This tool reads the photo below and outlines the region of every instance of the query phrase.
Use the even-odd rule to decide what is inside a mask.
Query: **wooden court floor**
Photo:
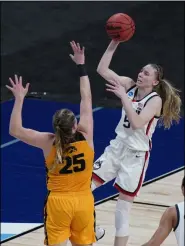
[[[165,210],[166,206],[170,206],[182,201],[184,198],[182,195],[180,185],[181,187],[181,182],[184,175],[184,170],[177,173],[150,184],[142,188],[140,195],[136,200],[133,206],[131,213],[130,224],[130,239],[128,245],[131,246],[140,246],[150,238],[156,229],[158,225],[160,218],[162,214]],[[95,245],[104,246],[113,246],[114,238],[114,213],[116,204],[116,200],[112,200],[96,206],[97,218],[97,224],[101,226],[106,229],[106,235]],[[8,242],[3,244],[5,246],[43,246],[43,242],[44,232],[43,228],[32,232]],[[173,231],[163,244],[165,246],[173,246],[177,245],[175,237]],[[68,246],[71,245],[69,241]]]

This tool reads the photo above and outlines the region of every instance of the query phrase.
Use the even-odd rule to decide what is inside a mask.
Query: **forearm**
[[[159,227],[150,240],[146,243],[141,246],[160,246],[168,236],[169,235],[171,231],[171,227],[166,224],[167,225],[159,226]]]
[[[87,99],[91,99],[92,95],[91,97],[91,91],[90,82],[88,77],[87,75],[85,76],[81,76],[80,79],[80,92],[81,98],[82,100]]]
[[[141,246],[160,246],[163,242],[165,239],[166,238],[161,237],[160,233],[159,235],[157,235],[159,234],[155,235],[146,243]]]
[[[85,64],[79,64],[77,65],[78,71],[78,72],[80,79],[80,91],[81,99],[83,100],[89,98],[91,99],[91,90],[89,78],[87,73]]]
[[[103,55],[98,65],[97,71],[100,72],[102,72],[108,69],[111,61],[112,59],[112,57],[119,43],[114,41],[111,41],[111,42]]]
[[[9,129],[10,134],[16,134],[18,130],[19,131],[22,127],[22,111],[23,103],[24,99],[19,98],[15,98],[15,101],[11,116],[10,120],[10,124]]]

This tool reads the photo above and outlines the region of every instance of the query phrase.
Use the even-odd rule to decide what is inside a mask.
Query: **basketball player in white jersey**
[[[107,87],[107,91],[113,92],[116,96],[120,98],[122,105],[122,113],[120,121],[117,126],[115,131],[117,135],[115,139],[110,141],[110,144],[94,164],[93,180],[92,185],[92,190],[109,181],[115,179],[114,186],[119,190],[119,196],[116,207],[115,218],[115,224],[116,232],[114,246],[126,246],[129,236],[129,214],[135,197],[137,196],[144,179],[152,146],[152,137],[159,119],[161,124],[166,128],[170,128],[172,121],[178,122],[180,118],[181,101],[176,89],[164,78],[163,69],[159,66],[155,64],[149,64],[143,67],[138,75],[136,83],[130,78],[118,75],[113,71],[109,67],[112,57],[119,43],[116,41],[111,41],[98,66],[97,71],[104,79],[108,81]]]
[[[178,246],[184,246],[184,236],[185,238],[184,229],[184,208],[185,210],[184,204],[185,206],[184,201],[183,201],[172,207],[169,207],[163,214],[161,218],[160,223],[158,228],[150,240],[146,243],[141,246],[160,246],[168,236],[173,229],[174,232],[177,240]],[[182,183],[181,189],[182,189],[183,196],[185,196],[185,178],[184,176]]]

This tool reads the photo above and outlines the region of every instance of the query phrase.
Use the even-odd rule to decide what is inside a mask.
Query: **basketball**
[[[122,13],[118,13],[116,14],[115,14],[108,19],[106,23],[106,30],[109,37],[114,40],[119,41],[128,41],[133,35],[135,31],[135,24],[132,18],[126,14]]]

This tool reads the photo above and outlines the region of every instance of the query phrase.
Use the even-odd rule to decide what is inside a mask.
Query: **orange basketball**
[[[114,40],[119,41],[128,41],[133,35],[135,31],[135,24],[132,18],[126,14],[122,13],[118,13],[116,14],[115,14],[108,19],[106,23],[106,30],[109,37]]]

